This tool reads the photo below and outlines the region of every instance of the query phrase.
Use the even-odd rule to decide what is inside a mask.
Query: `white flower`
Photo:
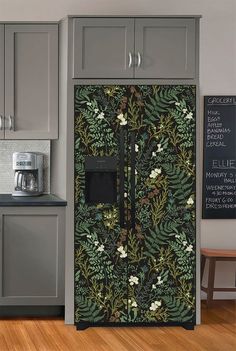
[[[160,175],[161,173],[161,169],[159,168],[160,169],[156,168],[153,170],[152,170],[149,176],[151,178],[155,179],[159,173]]]
[[[156,156],[156,152],[152,152],[152,157],[155,157]]]
[[[97,248],[97,251],[102,252],[104,251],[104,245],[103,244],[101,245]]]
[[[129,282],[131,286],[135,284],[137,285],[139,282],[139,278],[135,276],[133,276],[131,275],[129,279]]]
[[[99,109],[95,108],[94,111],[96,113],[100,112],[99,111]]]
[[[151,303],[151,305],[149,309],[152,311],[154,311],[158,308],[157,307],[155,303]]]
[[[136,301],[133,301],[131,305],[133,307],[137,307],[137,305]]]
[[[135,170],[135,175],[139,174],[138,173],[136,169]]]
[[[193,113],[191,112],[187,114],[185,118],[190,120],[193,119]]]
[[[100,291],[98,294],[98,297],[102,297],[102,295]]]
[[[96,117],[99,119],[104,119],[104,113],[102,112]]]
[[[124,249],[123,246],[120,246],[117,250],[119,253],[120,251],[120,258],[124,258],[127,257],[127,254]]]
[[[127,193],[125,191],[124,196],[124,198],[127,198]]]
[[[161,285],[163,282],[163,280],[161,280],[161,276],[159,276],[158,275],[157,280],[158,278],[157,285]]]
[[[151,178],[155,179],[157,176],[156,172],[152,170],[149,176]]]
[[[152,289],[156,289],[156,285],[154,284],[152,284]]]
[[[130,298],[128,301],[128,303],[131,303],[132,302]]]
[[[194,203],[193,199],[191,198],[193,197],[189,197],[188,201],[187,199],[187,204],[189,205],[193,205]]]
[[[182,111],[183,113],[187,113],[187,109],[185,107]]]
[[[154,301],[156,302],[152,303],[149,309],[152,311],[156,311],[157,308],[161,306],[161,301]]]
[[[180,235],[176,234],[175,237],[176,238],[180,238]]]
[[[122,113],[118,115],[117,118],[117,119],[122,120],[124,119],[124,117],[123,113]]]
[[[159,152],[163,151],[163,147],[162,149],[161,144],[157,144],[158,149],[157,152]]]
[[[157,174],[161,174],[161,172],[162,172],[160,168],[155,168],[155,170],[154,170]]]
[[[88,238],[90,239],[92,236],[88,234],[87,237]]]
[[[183,241],[183,245],[186,246],[187,245],[187,241]]]
[[[121,125],[126,125],[127,123],[127,119],[126,121],[125,119],[121,121],[120,124]]]
[[[178,106],[181,104],[179,102],[175,102],[175,105]]]
[[[139,145],[137,144],[135,144],[135,152],[138,152],[139,150]]]
[[[190,252],[194,251],[193,250],[193,245],[191,245],[187,246],[187,248],[185,250],[185,251]]]
[[[100,243],[98,241],[94,241],[94,245],[96,246]]]
[[[87,102],[86,104],[87,106],[91,106],[93,104],[91,102]]]

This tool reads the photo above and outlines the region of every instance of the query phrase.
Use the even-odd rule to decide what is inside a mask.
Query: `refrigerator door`
[[[128,116],[129,142],[131,149],[129,160],[129,182],[130,186],[128,206],[131,220],[128,241],[128,323],[184,323],[195,324],[195,111],[195,86],[170,86],[142,85],[128,87]]]
[[[127,321],[127,306],[128,302],[127,289],[127,228],[126,195],[128,191],[127,184],[127,171],[125,151],[127,147],[127,131],[125,110],[126,102],[124,98],[126,89],[122,86],[75,86],[75,210],[75,324],[98,324],[112,322],[118,323]]]

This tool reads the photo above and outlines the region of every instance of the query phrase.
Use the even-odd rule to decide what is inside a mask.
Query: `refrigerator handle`
[[[130,195],[131,201],[131,228],[134,229],[135,229],[135,132],[133,131],[132,130],[130,134],[131,138],[131,175],[130,179],[131,187]]]
[[[120,183],[119,190],[119,213],[120,223],[120,227],[123,228],[125,227],[125,215],[124,196],[124,190],[125,172],[124,174],[125,166],[125,147],[124,143],[125,143],[124,133],[124,129],[121,127],[120,133],[119,150],[120,155],[119,160],[119,185]]]

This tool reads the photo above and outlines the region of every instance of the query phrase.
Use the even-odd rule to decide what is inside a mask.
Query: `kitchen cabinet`
[[[11,139],[58,139],[58,24],[6,24],[1,26],[0,31],[0,77],[5,73],[5,79],[0,79],[0,91],[2,92],[0,100],[0,109],[2,125],[0,138]]]
[[[64,225],[65,219],[64,212],[64,208],[60,207],[1,207],[0,214],[0,248],[1,252],[0,271],[0,305],[4,306],[17,305],[64,305]]]
[[[152,78],[159,79],[191,79],[195,78],[195,59],[196,53],[195,42],[195,18],[87,18],[74,18],[73,23],[73,78]]]
[[[4,25],[2,24],[0,24],[0,139],[3,139],[4,137]]]

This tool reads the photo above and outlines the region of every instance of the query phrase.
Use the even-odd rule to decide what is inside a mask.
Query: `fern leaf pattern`
[[[195,152],[196,87],[191,85],[113,85],[109,86],[85,85],[75,87],[75,142],[74,146],[75,158],[75,322],[84,321],[93,323],[112,322],[126,323],[139,322],[155,322],[194,323],[195,317]],[[135,132],[135,210],[136,220],[135,230],[120,228],[119,207],[119,194],[116,204],[101,203],[94,205],[87,205],[85,199],[85,156],[115,156],[119,164],[119,136],[122,129],[125,133],[125,150],[130,150],[129,130]],[[130,187],[131,171],[130,158],[127,153],[125,161],[125,194],[126,226],[130,229],[131,208]],[[119,168],[117,174],[117,186],[119,191]]]

